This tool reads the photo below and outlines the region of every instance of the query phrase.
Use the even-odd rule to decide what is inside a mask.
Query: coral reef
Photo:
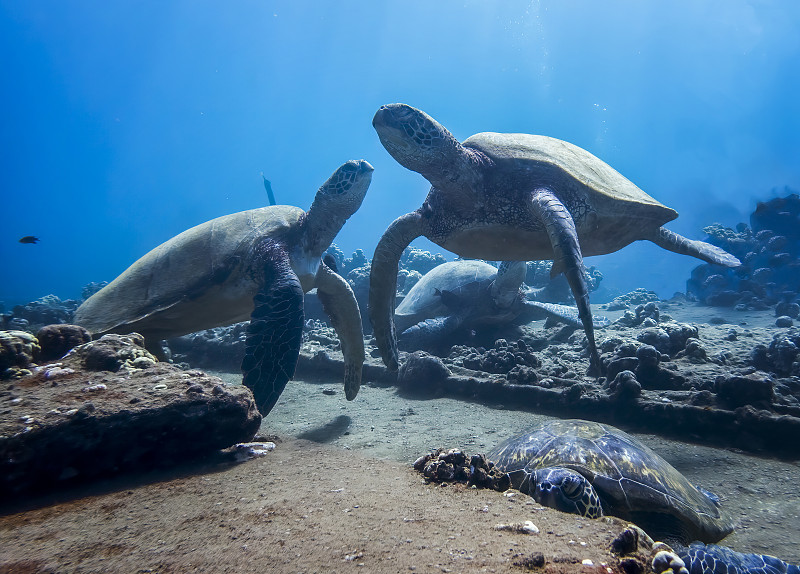
[[[687,292],[705,304],[715,306],[735,306],[742,309],[763,309],[779,303],[794,310],[800,291],[800,198],[796,193],[783,197],[760,203],[750,217],[750,226],[743,223],[738,224],[735,230],[716,224],[703,229],[709,236],[709,242],[722,248],[738,257],[743,264],[737,268],[723,268],[715,265],[705,264],[694,269],[687,283]],[[788,315],[777,310],[777,316]]]
[[[659,300],[658,296],[655,292],[647,290],[643,288],[638,288],[633,291],[615,298],[610,302],[606,304],[604,308],[610,311],[626,309],[629,309],[631,305],[642,305]]]
[[[534,290],[536,300],[542,302],[571,304],[575,300],[565,276],[561,274],[551,279],[550,274],[553,262],[549,260],[527,262],[527,270],[524,283]],[[592,266],[585,269],[585,276],[590,293],[598,289],[603,278],[602,274],[596,267]]]
[[[467,353],[459,363],[466,368],[474,370],[497,374],[510,372],[517,367],[531,367],[536,368],[541,367],[541,362],[522,339],[513,344],[504,339],[498,339],[494,344],[493,348],[487,350],[482,348],[457,348],[451,353],[451,357],[457,356],[459,350]]]
[[[783,333],[776,333],[768,346],[758,345],[752,349],[750,356],[753,366],[761,370],[774,374],[779,377],[800,377],[800,329],[792,328]]]
[[[81,291],[81,296],[84,301],[104,287],[110,282],[106,281],[101,281],[99,282],[91,282],[84,286]]]
[[[243,322],[232,325],[214,328],[168,340],[167,343],[172,360],[177,363],[184,363],[195,368],[211,369],[235,372],[239,371],[245,354],[246,333],[249,322]]]
[[[24,305],[18,305],[13,308],[10,316],[5,315],[6,328],[10,327],[12,322],[16,321],[16,328],[35,332],[45,325],[54,324],[65,324],[70,322],[75,311],[81,302],[70,299],[62,301],[59,297],[51,294]]]
[[[409,247],[404,250],[400,260],[400,267],[410,271],[414,270],[423,275],[439,265],[446,262],[445,258],[441,253],[433,254],[415,247]]]

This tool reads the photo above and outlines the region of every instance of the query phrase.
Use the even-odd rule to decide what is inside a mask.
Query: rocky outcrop
[[[0,500],[80,481],[168,465],[209,454],[237,443],[249,441],[258,430],[261,419],[249,390],[241,386],[228,386],[222,380],[199,371],[184,371],[165,363],[159,363],[144,349],[141,337],[135,334],[129,336],[107,335],[98,340],[78,346],[59,362],[37,367],[29,364],[33,374],[3,383],[0,393]]]
[[[42,350],[37,360],[46,362],[59,359],[65,355],[72,349],[77,346],[91,341],[91,335],[88,330],[81,326],[68,324],[51,324],[44,327],[37,332],[36,337]]]
[[[12,331],[0,331],[0,379],[13,378],[26,375],[30,373],[28,369],[39,354],[41,350],[37,339],[29,333],[24,331],[10,330]]]

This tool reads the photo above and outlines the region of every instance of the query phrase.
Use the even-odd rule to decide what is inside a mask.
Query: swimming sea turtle
[[[536,302],[527,297],[535,297],[535,289],[525,294],[521,289],[527,269],[526,263],[521,261],[501,262],[499,268],[480,260],[459,260],[441,264],[427,273],[413,286],[395,311],[394,321],[398,330],[401,344],[405,349],[418,350],[436,343],[462,326],[470,326],[508,324],[515,320],[523,322],[545,317],[551,317],[579,326],[580,320],[576,309],[570,306]],[[595,317],[595,327],[608,325],[608,319]]]
[[[582,420],[552,420],[503,442],[485,455],[501,470],[508,473],[513,487],[531,496],[542,505],[591,518],[612,515],[633,521],[652,537],[669,543],[690,574],[800,574],[800,568],[772,556],[738,552],[726,547],[705,542],[717,542],[733,531],[733,521],[721,512],[716,496],[691,484],[682,474],[641,442],[613,426]],[[661,557],[664,568],[653,567],[659,573],[676,564],[667,557]],[[672,574],[686,573],[674,567]]]
[[[372,122],[385,149],[403,166],[421,174],[433,185],[422,207],[395,220],[384,233],[375,250],[370,277],[369,311],[377,345],[386,366],[397,369],[397,349],[392,317],[399,259],[403,249],[415,238],[423,235],[438,245],[465,258],[492,260],[554,260],[552,276],[564,272],[574,296],[588,341],[591,374],[600,374],[601,364],[595,342],[582,256],[611,253],[637,240],[650,240],[665,249],[718,264],[737,267],[739,260],[715,246],[684,238],[660,226],[678,216],[676,212],[656,201],[597,157],[571,143],[544,136],[521,134],[479,133],[460,143],[444,127],[422,111],[404,104],[392,104],[380,107]]]
[[[372,166],[364,160],[343,163],[319,189],[308,212],[293,206],[275,205],[219,217],[185,231],[146,254],[114,280],[83,303],[76,312],[73,321],[95,334],[140,332],[156,351],[160,340],[218,326],[227,325],[250,318],[243,362],[244,384],[252,390],[259,410],[265,416],[272,408],[295,370],[299,353],[304,318],[303,295],[314,287],[339,336],[345,360],[345,396],[351,401],[359,390],[364,353],[360,312],[354,295],[347,282],[323,263],[320,258],[348,218],[359,209],[371,181]]]

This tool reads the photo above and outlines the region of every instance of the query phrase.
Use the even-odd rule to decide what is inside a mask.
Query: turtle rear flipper
[[[532,215],[542,223],[552,244],[554,255],[552,273],[556,274],[563,271],[569,284],[577,305],[579,318],[581,319],[588,342],[590,355],[590,364],[587,374],[600,376],[602,367],[594,336],[594,329],[589,301],[588,287],[583,272],[583,261],[575,225],[569,211],[552,191],[546,188],[539,188],[532,193],[530,204]]]
[[[242,364],[243,384],[252,390],[258,409],[265,417],[274,406],[287,383],[294,375],[301,343],[304,318],[303,303],[303,291],[298,278],[291,267],[288,256],[281,245],[268,240],[262,248],[264,267],[264,284],[254,298],[254,308],[247,331],[245,354]]]
[[[364,341],[360,311],[355,295],[346,280],[332,270],[323,262],[320,266],[316,275],[317,295],[326,313],[330,318],[341,344],[345,364],[344,387],[347,400],[352,400],[357,396],[361,383],[363,362],[365,358]]]
[[[720,248],[705,242],[697,240],[691,240],[671,231],[663,227],[659,227],[647,239],[659,246],[667,250],[680,254],[692,256],[712,264],[715,264],[728,267],[737,267],[741,265],[739,259]]]

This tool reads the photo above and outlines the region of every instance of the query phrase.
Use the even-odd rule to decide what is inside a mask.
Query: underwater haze
[[[0,228],[1,300],[9,307],[50,294],[76,299],[87,282],[113,279],[141,255],[187,228],[221,215],[268,205],[260,173],[270,180],[278,202],[308,208],[319,186],[347,159],[367,159],[376,169],[365,202],[334,241],[348,255],[360,247],[370,259],[378,239],[393,219],[420,206],[428,191],[427,181],[397,164],[382,147],[370,121],[381,104],[403,102],[428,112],[461,140],[479,131],[539,133],[570,141],[600,157],[656,199],[681,213],[667,227],[690,238],[704,239],[703,227],[717,221],[730,227],[746,219],[757,203],[800,187],[800,3],[793,1],[486,1],[236,1],[36,1],[0,0],[0,47],[3,81],[0,93],[3,219]],[[602,286],[616,293],[644,287],[667,297],[682,290],[696,261],[641,242],[607,256],[586,258],[606,275]],[[39,244],[19,244],[21,236],[38,236]],[[414,244],[441,253],[425,240]]]

